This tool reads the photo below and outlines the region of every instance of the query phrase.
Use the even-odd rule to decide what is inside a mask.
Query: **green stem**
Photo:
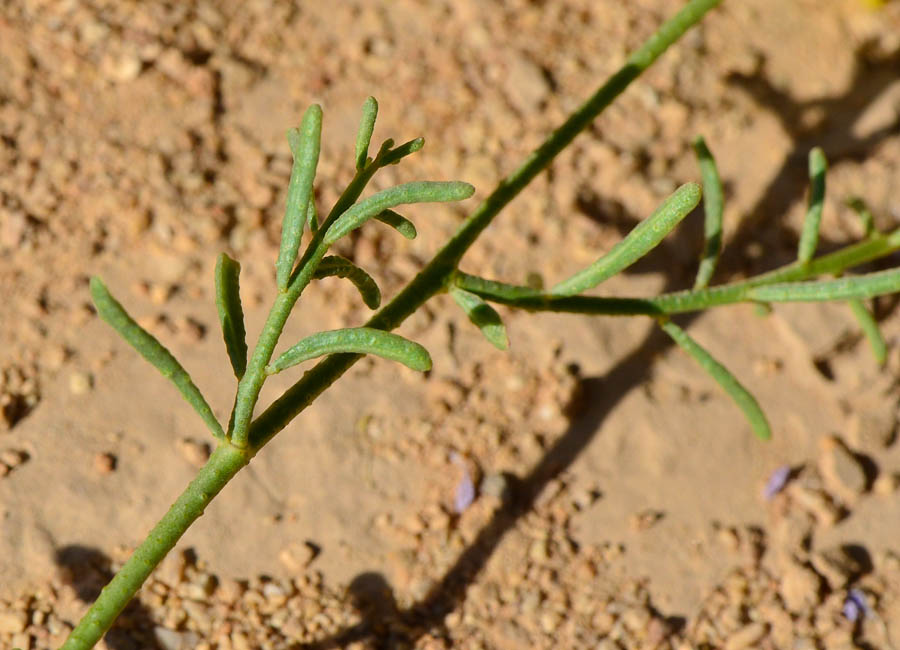
[[[532,311],[548,311],[616,316],[632,316],[637,315],[660,316],[701,310],[735,303],[770,299],[779,300],[776,296],[760,297],[759,291],[777,292],[784,284],[798,282],[822,275],[839,275],[845,270],[883,256],[900,248],[900,229],[888,235],[880,235],[813,260],[806,264],[795,262],[775,270],[746,280],[700,290],[679,291],[647,298],[580,296],[558,297],[529,287],[493,281],[457,271],[453,276],[453,285],[493,302]],[[809,291],[802,294],[798,288],[794,287],[795,300],[842,299],[836,291],[847,291],[854,278],[844,278],[841,285],[837,280],[822,284],[829,291]],[[865,277],[871,278],[873,286],[879,293],[890,290],[896,284],[895,269],[855,278],[862,287]],[[860,288],[860,295],[873,295],[871,291]]]
[[[253,411],[263,384],[267,378],[266,367],[270,361],[287,320],[296,302],[304,289],[312,279],[319,264],[326,254],[329,246],[322,241],[327,228],[322,227],[314,237],[298,266],[298,272],[291,279],[286,291],[278,294],[265,323],[244,375],[239,381],[232,424],[229,433],[229,439],[236,448],[246,449],[248,444],[248,434]]]
[[[93,647],[101,638],[150,574],[177,542],[194,521],[202,515],[206,507],[239,470],[249,463],[251,455],[235,448],[226,442],[216,448],[205,465],[112,580],[101,592],[97,599],[62,646],[60,650],[83,650]]]
[[[322,237],[332,223],[353,204],[380,164],[377,160],[360,170],[318,230],[289,282],[288,289],[277,298],[238,389],[230,445],[218,447],[207,465],[123,568],[124,577],[116,576],[63,646],[63,650],[89,650],[104,633],[153,569],[176,543],[192,521],[199,517],[207,503],[251,457],[362,356],[357,354],[334,354],[318,363],[256,419],[250,422],[264,377],[264,373],[290,309],[314,273],[317,264],[325,254]],[[462,257],[497,214],[621,93],[669,47],[722,0],[692,0],[668,21],[580,108],[536,149],[517,170],[500,182],[497,188],[461,226],[453,237],[397,297],[371,318],[367,326],[390,331],[446,286]],[[415,141],[392,156],[385,154],[387,163],[421,145]]]
[[[463,223],[451,239],[400,293],[365,324],[369,327],[391,330],[399,326],[405,319],[446,286],[464,254],[503,208],[509,203],[583,130],[620,94],[670,46],[710,10],[719,4],[722,0],[692,0],[684,8],[663,25],[609,80],[528,156],[522,165],[499,183],[497,187]],[[338,354],[319,362],[253,421],[250,426],[249,439],[251,448],[259,450],[356,362],[362,355]]]

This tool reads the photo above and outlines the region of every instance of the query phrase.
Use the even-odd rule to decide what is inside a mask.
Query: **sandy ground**
[[[900,445],[894,444],[900,371],[900,322],[893,297],[874,304],[891,349],[886,367],[878,368],[845,305],[793,306],[761,318],[747,305],[685,319],[690,331],[755,392],[773,424],[774,440],[757,442],[740,413],[699,369],[645,321],[502,312],[512,341],[507,354],[489,347],[446,297],[438,297],[399,330],[429,348],[436,366],[427,377],[377,361],[361,362],[275,440],[215,501],[104,643],[111,648],[455,647],[470,648],[888,648],[900,641]],[[322,211],[350,178],[359,106],[372,93],[382,106],[374,139],[426,137],[425,150],[375,178],[375,189],[413,179],[463,179],[477,186],[476,197],[455,207],[429,206],[410,211],[420,236],[412,242],[370,226],[339,248],[374,275],[388,298],[426,262],[469,210],[681,3],[673,0],[510,2],[281,3],[12,1],[0,10],[0,599],[0,647],[44,648],[58,645],[103,581],[189,481],[212,441],[173,389],[97,319],[90,306],[86,280],[99,273],[129,310],[180,358],[223,419],[235,389],[212,305],[212,268],[222,249],[243,263],[242,292],[251,337],[258,332],[274,292],[272,271],[291,160],[283,134],[313,101],[326,111],[316,197]],[[803,212],[807,151],[818,143],[831,161],[821,249],[831,250],[863,235],[844,199],[863,195],[884,230],[900,222],[900,5],[871,11],[858,1],[727,0],[631,88],[492,225],[462,263],[463,270],[518,283],[537,273],[550,284],[593,261],[681,182],[699,178],[689,141],[702,133],[717,156],[726,188],[726,244],[717,283],[790,262]],[[701,244],[702,216],[697,212],[648,259],[606,285],[611,295],[642,295],[690,286]],[[306,292],[282,340],[364,321],[368,312],[349,285],[328,279]],[[477,499],[460,515],[453,507],[464,469],[478,485]],[[789,485],[772,500],[761,496],[766,479],[782,465],[792,468]],[[853,623],[842,610],[853,588],[867,610]],[[293,380],[279,375],[264,390],[264,403]]]

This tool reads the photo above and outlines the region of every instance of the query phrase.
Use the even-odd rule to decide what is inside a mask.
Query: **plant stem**
[[[389,303],[365,324],[369,327],[391,330],[399,326],[405,319],[446,286],[464,254],[503,208],[509,203],[583,130],[620,94],[670,46],[710,10],[719,4],[722,0],[692,0],[683,9],[661,26],[625,64],[534,151],[529,155],[521,166],[501,181],[496,188],[463,223],[451,239],[407,286]],[[253,449],[261,448],[358,360],[361,355],[342,354],[331,356],[317,364],[251,423],[249,437]]]
[[[209,502],[213,499],[238,471],[248,464],[252,455],[223,442],[215,449],[205,465],[129,559],[102,591],[97,599],[62,646],[60,650],[83,650],[93,647],[101,638],[150,574],[177,542],[194,521],[202,515]]]
[[[374,162],[359,171],[319,229],[290,279],[287,291],[279,294],[267,319],[262,336],[249,361],[247,370],[239,384],[230,439],[218,447],[207,464],[102,593],[63,646],[62,650],[88,650],[97,642],[155,567],[174,546],[192,522],[198,518],[209,501],[249,461],[251,457],[362,356],[357,354],[335,354],[318,363],[252,422],[251,418],[265,375],[265,370],[291,308],[307,284],[327,249],[322,242],[323,235],[334,220],[354,203],[378,165]],[[368,327],[388,330],[394,329],[433,296],[445,288],[463,255],[498,213],[532,180],[638,76],[721,0],[692,0],[669,20],[590,98],[485,199],[425,268],[387,305],[369,320]]]
[[[797,282],[822,275],[840,275],[844,270],[867,262],[900,248],[900,229],[890,234],[877,236],[812,260],[805,264],[798,261],[749,279],[706,289],[681,291],[644,298],[589,296],[574,296],[558,297],[530,287],[502,283],[459,272],[453,275],[453,285],[493,302],[532,311],[548,311],[616,316],[660,316],[701,310],[741,302],[763,300],[755,294],[762,290],[772,291],[787,283]],[[810,292],[801,300],[840,299],[840,296],[818,292],[815,296]],[[898,283],[889,270],[868,276],[874,279],[881,276],[892,286]],[[831,281],[830,288],[837,289],[836,281]]]

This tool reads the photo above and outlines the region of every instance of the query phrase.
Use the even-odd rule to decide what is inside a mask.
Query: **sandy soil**
[[[446,297],[438,297],[399,330],[429,348],[436,363],[428,378],[375,360],[360,363],[265,449],[208,510],[104,643],[110,648],[458,647],[465,648],[887,648],[900,642],[900,445],[894,444],[900,372],[900,322],[893,297],[875,302],[891,351],[885,368],[878,368],[845,305],[795,306],[759,318],[750,306],[723,309],[686,320],[691,332],[753,390],[773,423],[774,441],[760,444],[731,402],[648,322],[503,312],[513,345],[507,354],[489,347]],[[476,198],[455,207],[429,206],[410,212],[421,233],[412,243],[373,226],[340,247],[371,272],[388,298],[427,261],[464,215],[681,3],[674,0],[509,2],[283,3],[12,1],[0,11],[0,594],[0,647],[48,648],[59,644],[104,580],[186,485],[211,442],[176,392],[93,315],[87,290],[88,277],[99,273],[130,311],[174,350],[223,419],[235,388],[220,339],[212,295],[212,268],[221,249],[240,259],[249,333],[257,333],[273,295],[273,265],[290,164],[284,133],[313,101],[326,111],[317,187],[319,207],[329,206],[353,172],[352,151],[360,104],[371,93],[382,106],[374,139],[426,137],[425,150],[375,178],[375,189],[413,179],[462,179],[477,186]],[[716,154],[726,186],[726,245],[717,283],[791,261],[803,212],[807,151],[818,143],[831,161],[821,249],[856,241],[863,232],[844,199],[863,195],[884,230],[900,221],[900,5],[872,11],[856,0],[728,0],[631,88],[498,219],[464,260],[463,270],[517,283],[536,273],[551,283],[591,262],[677,185],[699,177],[689,142],[701,132]],[[690,286],[700,248],[703,218],[697,213],[649,258],[606,287],[613,295],[640,295]],[[283,339],[364,321],[368,312],[349,285],[328,279],[306,293]],[[479,486],[476,501],[460,515],[453,506],[464,469]],[[792,467],[788,487],[768,501],[761,491],[774,469]],[[853,623],[842,610],[853,588],[869,610]],[[293,380],[279,375],[263,393],[266,402]]]

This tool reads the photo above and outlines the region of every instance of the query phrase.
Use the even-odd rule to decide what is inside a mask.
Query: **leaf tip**
[[[463,200],[471,197],[475,192],[475,187],[469,183],[461,181],[455,181],[453,188],[453,200]]]
[[[101,299],[109,295],[108,289],[98,274],[90,277],[89,284],[89,289],[93,300],[96,304]]]

